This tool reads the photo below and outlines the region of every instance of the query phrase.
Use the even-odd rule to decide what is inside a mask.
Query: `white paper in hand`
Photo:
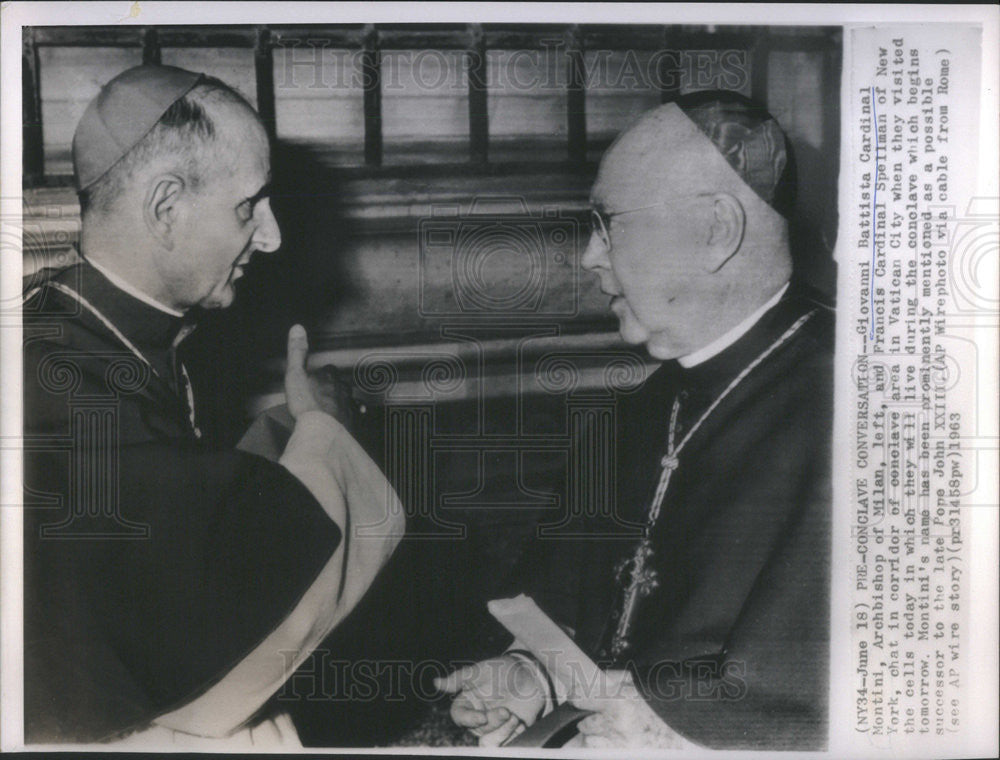
[[[562,629],[545,614],[530,597],[522,594],[512,598],[489,601],[487,606],[490,613],[529,651],[541,662],[552,678],[557,694],[557,702],[565,701],[570,695],[585,693],[588,688],[599,682],[600,672],[597,666]]]
[[[590,731],[583,731],[581,747],[648,747],[679,748],[695,746],[667,726],[649,706],[629,679],[611,689],[609,679],[614,673],[604,674],[562,629],[543,612],[529,596],[521,595],[514,598],[495,600],[488,603],[489,612],[515,636],[519,644],[531,652],[547,668],[557,692],[557,702],[571,701],[576,706],[599,713],[593,719],[594,725]],[[592,731],[601,719],[608,725],[606,735]]]

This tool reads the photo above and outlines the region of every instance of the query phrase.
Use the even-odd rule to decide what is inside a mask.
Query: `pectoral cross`
[[[680,402],[675,398],[672,409],[668,434],[667,452],[661,459],[661,475],[647,517],[644,535],[631,558],[622,561],[616,569],[616,578],[620,584],[626,571],[630,572],[628,586],[625,590],[620,615],[611,646],[611,652],[614,657],[619,657],[631,646],[628,637],[641,599],[649,595],[659,585],[656,570],[646,567],[647,560],[653,555],[650,534],[658,519],[665,495],[673,473],[679,466],[679,447],[675,447],[675,438]]]
[[[639,601],[650,594],[659,584],[656,570],[646,567],[646,562],[654,553],[648,537],[644,537],[641,541],[632,557],[623,561],[617,568],[619,581],[630,567],[629,584],[625,591],[621,612],[612,643],[612,656],[618,657],[631,646],[627,638],[638,610]]]

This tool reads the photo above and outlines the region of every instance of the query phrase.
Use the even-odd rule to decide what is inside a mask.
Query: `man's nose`
[[[610,269],[610,262],[607,247],[603,242],[597,231],[592,231],[586,248],[581,259],[581,265],[584,269],[591,270],[602,268]]]
[[[267,253],[277,250],[281,244],[281,236],[280,229],[271,209],[269,198],[259,200],[254,210],[254,217],[257,225],[253,238],[253,243],[256,250]]]

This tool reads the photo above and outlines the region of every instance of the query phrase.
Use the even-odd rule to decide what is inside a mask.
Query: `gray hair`
[[[226,104],[244,108],[260,122],[253,108],[238,92],[217,78],[204,76],[202,81],[168,108],[150,131],[103,176],[78,194],[82,214],[111,212],[118,201],[125,193],[136,171],[157,159],[169,157],[175,161],[175,168],[196,190],[206,177],[206,168],[212,165],[207,160],[221,137],[209,111],[217,104]]]

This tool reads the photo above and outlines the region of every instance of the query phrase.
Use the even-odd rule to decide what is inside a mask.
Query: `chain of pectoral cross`
[[[196,327],[192,324],[185,324],[175,337],[171,346],[171,356],[174,364],[178,382],[184,392],[184,397],[192,430],[196,438],[202,438],[202,433],[197,422],[192,384],[186,366],[177,354],[179,345]]]
[[[642,537],[632,555],[621,562],[616,569],[616,581],[623,584],[627,576],[628,585],[625,589],[621,610],[611,645],[611,655],[619,658],[630,646],[629,636],[641,599],[651,594],[659,586],[659,579],[655,569],[646,565],[654,553],[652,545],[651,534],[658,520],[673,473],[678,469],[680,452],[699,428],[724,399],[762,362],[796,333],[818,310],[813,310],[802,316],[784,333],[742,371],[729,384],[693,424],[679,443],[675,443],[680,404],[679,398],[675,396],[672,407],[668,432],[666,453],[661,459],[661,475],[647,514]]]
[[[74,289],[57,282],[48,282],[32,290],[23,297],[25,302],[44,287],[50,287],[63,293],[89,311],[137,358],[146,365],[153,374],[159,378],[160,374],[139,348],[132,343],[106,315]],[[183,400],[185,403],[189,421],[195,436],[200,439],[202,434],[196,420],[195,404],[191,382],[186,368],[176,355],[177,347],[183,339],[193,331],[194,326],[189,324],[184,326],[175,338],[171,347],[171,354],[178,377],[178,383],[184,392]]]

